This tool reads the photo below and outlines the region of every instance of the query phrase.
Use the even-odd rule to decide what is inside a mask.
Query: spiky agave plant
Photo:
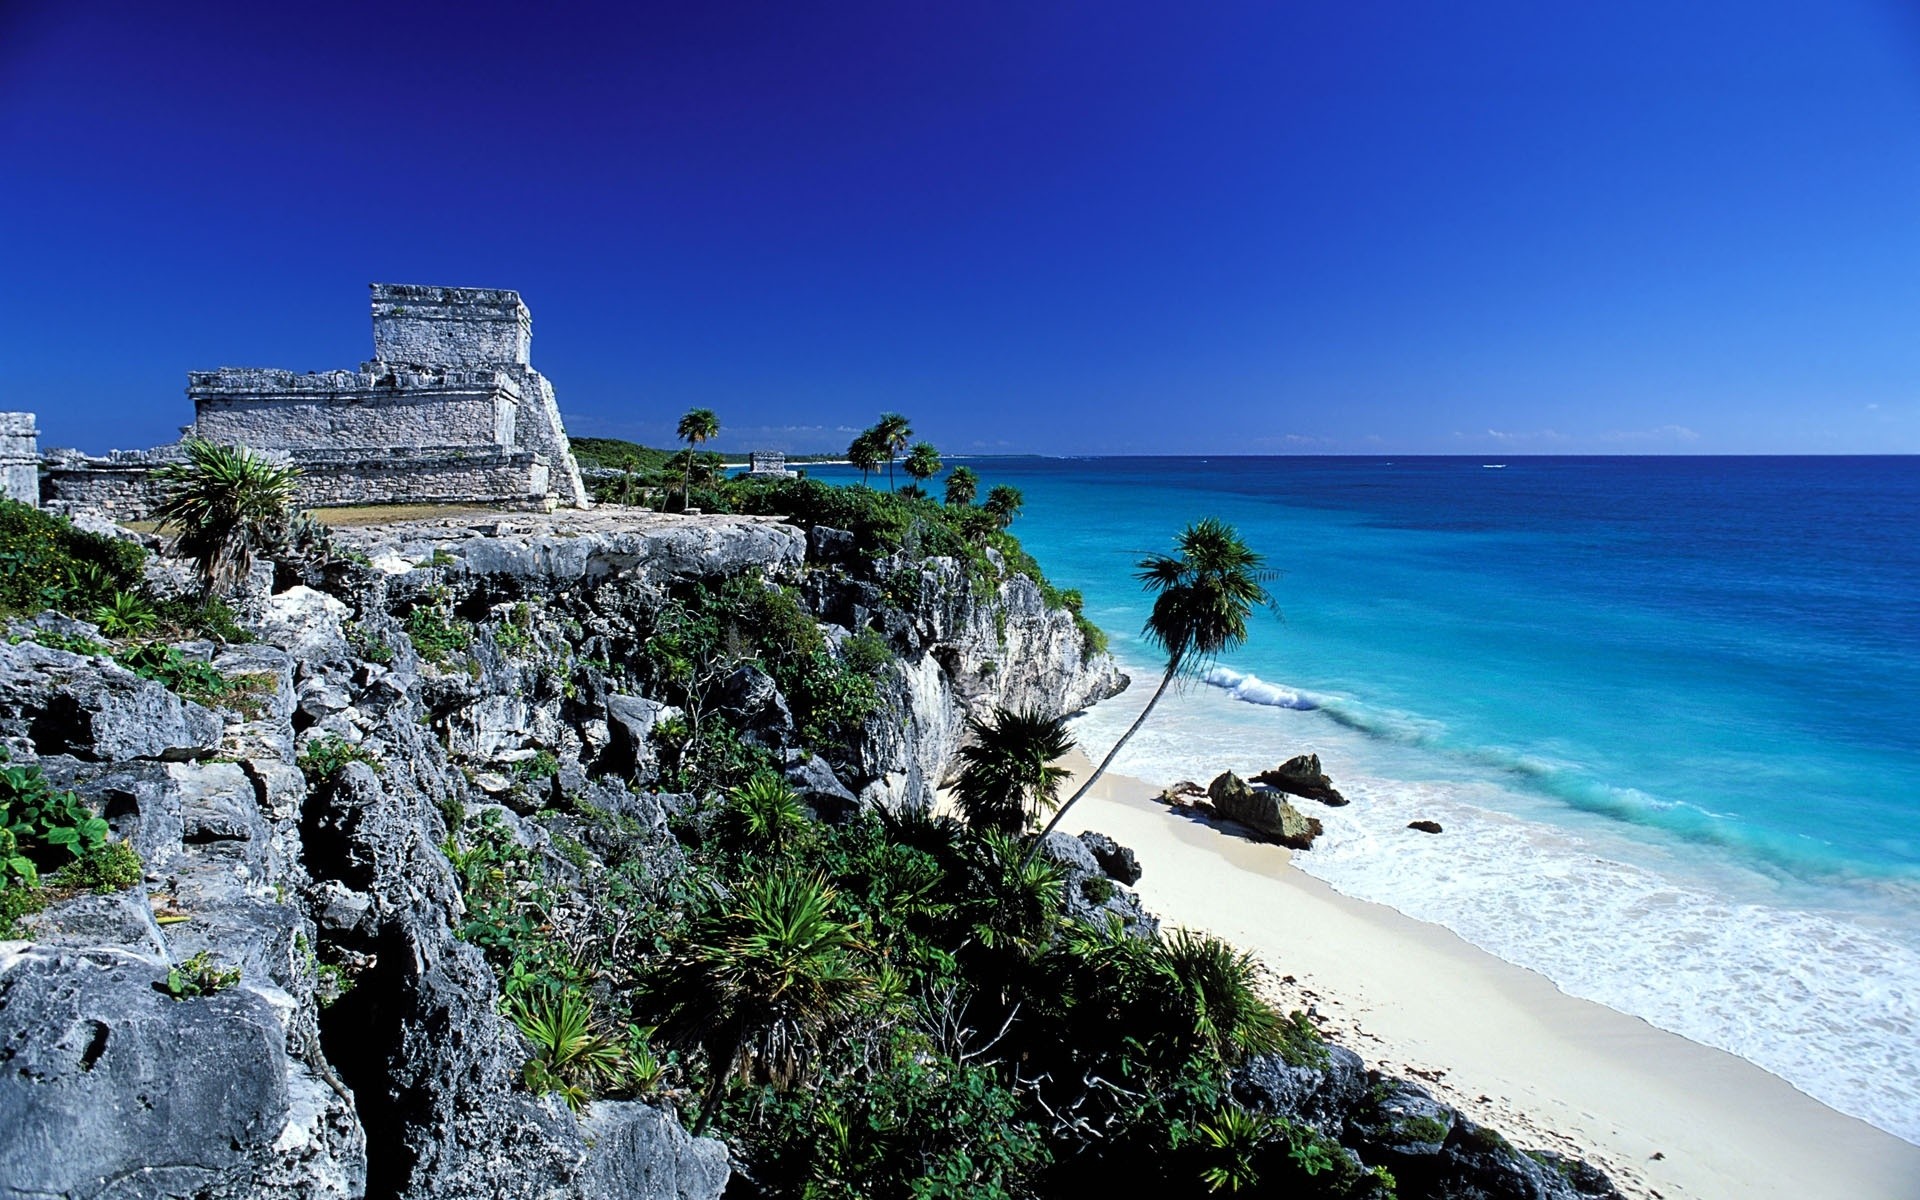
[[[151,603],[137,593],[117,589],[106,601],[96,606],[91,614],[91,619],[108,638],[136,637],[153,628],[158,622],[158,615]]]
[[[165,467],[158,473],[163,497],[153,513],[163,531],[175,531],[173,552],[194,561],[206,594],[225,593],[250,574],[255,556],[281,543],[292,520],[299,472],[296,468],[275,464],[243,447],[223,445],[199,438],[188,438],[184,444],[187,461]]]
[[[624,1054],[619,1042],[594,1028],[591,1001],[571,987],[547,987],[526,992],[509,1000],[508,1015],[535,1049],[525,1067],[525,1080],[529,1089],[538,1093],[558,1093],[574,1109],[580,1109],[600,1086],[619,1077]]]
[[[748,850],[779,856],[803,841],[811,826],[806,810],[794,788],[773,771],[761,771],[731,791],[723,819],[724,829],[730,840]]]
[[[871,983],[856,967],[857,929],[835,915],[836,892],[819,877],[779,870],[737,887],[731,899],[697,922],[661,977],[660,996],[666,1016],[659,1029],[668,1041],[704,1051],[711,1076],[693,1132],[703,1133],[732,1078],[786,1088],[798,1082],[827,1034],[859,1008],[871,992]]]
[[[1257,990],[1258,965],[1252,956],[1211,935],[1183,928],[1162,937],[1155,946],[1151,964],[1160,984],[1153,991],[1183,1034],[1188,1030],[1203,1051],[1232,1066],[1249,1057],[1276,1050],[1282,1045],[1282,1018]]]

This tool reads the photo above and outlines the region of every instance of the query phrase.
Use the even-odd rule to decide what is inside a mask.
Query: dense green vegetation
[[[505,983],[507,1011],[535,1045],[527,1083],[581,1106],[598,1097],[667,1095],[738,1149],[744,1195],[875,1198],[1068,1196],[1142,1185],[1177,1198],[1256,1181],[1309,1196],[1391,1196],[1390,1180],[1360,1168],[1312,1130],[1273,1118],[1248,1118],[1226,1103],[1227,1072],[1251,1054],[1273,1051],[1305,1063],[1325,1053],[1309,1024],[1279,1016],[1255,993],[1250,959],[1205,934],[1141,935],[1068,917],[1063,877],[1049,863],[1020,864],[1020,842],[941,818],[864,816],[840,827],[809,822],[778,779],[763,774],[682,818],[679,843],[607,855],[543,858],[518,844],[495,814],[464,821],[447,844],[468,897],[464,936],[484,950]],[[547,818],[562,841],[571,823],[612,821],[592,813]]]
[[[0,500],[0,614],[32,615],[48,609],[85,615],[118,596],[138,591],[145,552],[135,543],[77,530],[71,523],[14,500]]]

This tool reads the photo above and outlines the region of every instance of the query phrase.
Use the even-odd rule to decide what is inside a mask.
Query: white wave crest
[[[1234,699],[1253,704],[1302,711],[1310,711],[1320,708],[1320,701],[1307,693],[1264,681],[1250,673],[1243,674],[1217,665],[1208,672],[1204,682],[1228,692]]]

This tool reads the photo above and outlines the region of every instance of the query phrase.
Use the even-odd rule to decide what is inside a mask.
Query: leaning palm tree
[[[977,495],[979,479],[976,473],[967,466],[957,466],[948,475],[945,485],[945,503],[950,506],[962,507],[972,504]]]
[[[1065,716],[1044,716],[1034,708],[1018,711],[996,706],[988,720],[970,716],[967,725],[971,740],[958,751],[962,766],[953,791],[961,814],[972,829],[1017,834],[1037,815],[1057,803],[1059,788],[1071,772],[1054,764],[1075,747],[1065,728]]]
[[[929,442],[922,441],[913,445],[905,458],[903,469],[915,482],[914,487],[918,489],[941,471],[943,464],[936,448]]]
[[[1002,484],[992,487],[983,507],[992,517],[997,526],[1004,530],[1009,526],[1022,509],[1024,502],[1023,492],[1011,485]]]
[[[787,1088],[799,1080],[819,1044],[864,1001],[872,989],[855,965],[856,929],[834,916],[835,892],[819,877],[777,871],[738,885],[726,907],[696,923],[687,943],[662,973],[666,1018],[659,1031],[666,1040],[705,1051],[711,1077],[693,1132],[703,1133],[732,1077]]]
[[[697,408],[689,411],[680,419],[677,428],[677,436],[688,445],[686,452],[686,467],[683,477],[682,510],[686,508],[689,502],[690,484],[693,473],[695,450],[698,444],[716,437],[720,428],[716,414],[711,409]]]
[[[855,437],[848,450],[848,462],[862,471],[862,485],[866,484],[870,473],[878,470],[885,459],[885,454],[880,444],[877,428],[869,428]]]
[[[1107,770],[1127,742],[1140,729],[1175,679],[1201,673],[1220,655],[1245,644],[1249,618],[1255,605],[1277,608],[1264,583],[1272,577],[1263,557],[1247,547],[1232,526],[1211,517],[1188,525],[1176,538],[1177,554],[1152,553],[1138,561],[1136,575],[1146,590],[1157,595],[1142,634],[1167,655],[1161,682],[1144,709],[1074,794],[1060,807],[1040,835],[1043,839]],[[1038,850],[1038,839],[1028,857]]]
[[[273,463],[243,447],[223,445],[191,436],[183,444],[187,460],[164,468],[157,474],[163,495],[153,513],[162,531],[176,531],[173,552],[195,561],[205,594],[226,593],[251,573],[255,554],[270,550],[284,541],[294,517],[298,469]]]
[[[907,450],[913,436],[912,428],[907,418],[898,413],[883,413],[878,422],[873,428],[878,444],[884,453],[888,471],[890,491],[894,489],[893,461]]]

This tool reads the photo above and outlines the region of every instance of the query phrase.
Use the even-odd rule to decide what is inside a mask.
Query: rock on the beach
[[[1120,844],[1107,835],[1089,830],[1081,834],[1079,840],[1091,853],[1107,877],[1128,886],[1136,884],[1142,876],[1142,869],[1133,850]]]
[[[1324,829],[1318,820],[1304,816],[1276,791],[1252,786],[1228,770],[1214,779],[1207,789],[1207,795],[1218,815],[1248,826],[1257,832],[1292,849],[1306,850]]]
[[[1323,772],[1317,754],[1304,754],[1295,757],[1276,767],[1254,776],[1252,782],[1269,786],[1279,791],[1319,801],[1330,806],[1341,806],[1349,803],[1332,784],[1330,778]]]
[[[1207,795],[1207,790],[1196,782],[1190,781],[1180,781],[1163,790],[1158,796],[1159,802],[1170,805],[1183,805],[1197,799],[1204,799]]]
[[[1406,828],[1432,834],[1439,834],[1443,832],[1443,827],[1437,822],[1430,820],[1423,819],[1410,822]]]

